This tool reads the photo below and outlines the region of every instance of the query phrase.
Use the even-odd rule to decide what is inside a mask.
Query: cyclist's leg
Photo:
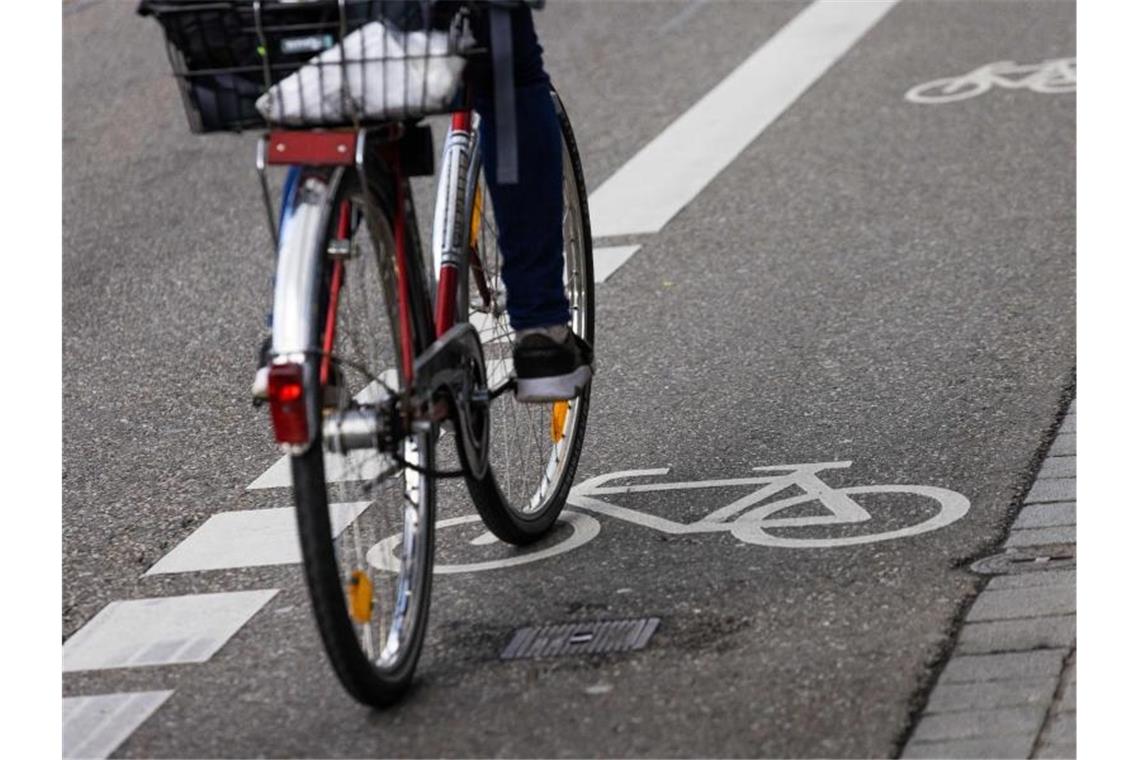
[[[489,65],[478,66],[472,76],[474,104],[481,117],[481,140],[485,171],[498,224],[499,242],[504,261],[502,276],[507,289],[510,320],[516,330],[567,324],[570,314],[563,286],[562,193],[562,145],[560,128],[550,94],[550,80],[543,66],[542,49],[536,35],[530,8],[521,7],[511,12],[512,40],[514,63],[518,165],[518,183],[501,185],[497,180],[497,128],[494,105],[493,78]],[[489,37],[484,24],[476,27],[477,37]],[[490,40],[479,39],[481,45]]]
[[[518,182],[510,184],[498,183],[497,129],[491,67],[485,63],[473,72],[472,82],[476,110],[480,113],[484,166],[498,227],[498,242],[503,258],[502,278],[507,290],[507,308],[512,326],[519,334],[513,352],[517,399],[536,403],[580,396],[593,374],[593,351],[586,341],[569,330],[570,312],[563,279],[563,139],[530,9],[523,7],[510,12],[515,87]],[[486,24],[475,28],[481,43],[490,42]]]

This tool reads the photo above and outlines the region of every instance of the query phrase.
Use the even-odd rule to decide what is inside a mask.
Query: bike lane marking
[[[114,751],[174,693],[170,690],[67,697],[63,698],[63,758],[106,758]]]
[[[279,592],[275,589],[185,595],[110,602],[63,645],[63,672],[206,662],[251,618]]]
[[[153,575],[300,563],[301,555],[294,507],[226,511],[214,514],[189,536],[177,545],[146,572],[144,576]],[[329,504],[331,531],[334,539],[371,504],[366,501]]]
[[[984,65],[964,75],[940,78],[916,85],[905,93],[905,99],[913,103],[939,105],[983,95],[995,87],[1009,89],[1025,89],[1042,94],[1063,94],[1076,92],[1076,57],[1043,60],[1036,64],[1018,64],[1012,61],[1000,61]]]
[[[596,476],[572,489],[568,502],[578,507],[673,535],[729,531],[736,539],[749,544],[788,548],[830,548],[891,540],[921,534],[949,525],[964,516],[969,511],[970,501],[958,492],[932,486],[887,484],[834,488],[816,480],[815,473],[828,469],[846,469],[852,461],[833,462],[757,467],[753,471],[771,471],[773,476],[667,483],[643,483],[608,486],[601,485],[611,480],[668,474],[668,469],[625,471]],[[939,504],[939,512],[920,523],[884,532],[831,538],[802,538],[772,535],[766,529],[852,524],[872,519],[870,514],[852,500],[847,494],[880,494],[901,493],[927,498]],[[762,487],[691,523],[681,523],[599,500],[596,496],[698,489],[757,484]],[[823,503],[832,513],[826,516],[773,517],[787,508],[816,501]],[[767,501],[790,487],[801,489],[801,494]],[[732,522],[727,519],[752,508]]]
[[[885,484],[833,488],[816,477],[820,471],[851,467],[852,460],[757,467],[752,471],[770,473],[765,476],[687,481],[604,485],[615,480],[668,475],[669,468],[618,471],[589,478],[572,489],[566,505],[670,535],[729,533],[741,543],[770,548],[813,549],[844,547],[916,536],[948,526],[967,514],[971,502],[961,493],[934,486]],[[805,537],[770,533],[769,529],[820,528],[868,523],[876,518],[850,497],[859,494],[905,494],[937,505],[937,512],[917,523],[875,532],[847,535]],[[757,490],[709,513],[695,521],[685,523],[600,500],[597,496],[701,491],[757,485]],[[560,519],[575,527],[571,536],[542,550],[489,561],[436,566],[436,573],[447,574],[500,569],[534,562],[568,552],[597,537],[602,525],[588,514],[567,510]],[[397,560],[395,552],[402,538],[394,534],[375,545],[368,553],[368,562],[377,569],[395,570]],[[824,505],[829,513],[778,517],[784,510],[815,502]],[[438,522],[439,529],[479,522],[479,515],[467,515]],[[466,543],[477,547],[498,544],[497,539],[487,530]]]
[[[728,532],[742,543],[771,547],[805,549],[835,548],[915,536],[944,527],[963,517],[969,511],[969,499],[955,491],[931,486],[889,484],[833,488],[817,479],[819,471],[851,468],[852,460],[753,467],[754,476],[699,481],[643,482],[608,485],[614,481],[668,475],[669,468],[616,471],[592,477],[573,487],[567,505],[670,535]],[[850,524],[873,519],[870,514],[850,498],[849,494],[881,494],[900,493],[931,500],[940,506],[938,513],[922,522],[884,532],[847,536],[807,538],[772,534],[768,530]],[[683,523],[604,501],[595,497],[714,489],[757,485],[757,490],[711,512],[695,522]],[[560,519],[574,530],[567,539],[537,552],[478,562],[436,566],[437,574],[450,574],[507,568],[559,555],[589,542],[599,534],[601,526],[592,516],[568,510]],[[368,562],[379,569],[394,569],[394,551],[401,541],[397,534],[378,543],[368,552]],[[777,517],[783,510],[818,500],[831,510],[828,516]],[[437,522],[439,529],[477,522],[479,515],[466,515]],[[466,543],[481,548],[499,543],[487,530]],[[790,488],[800,489],[800,494],[775,498]]]
[[[898,0],[817,0],[783,27],[713,89],[651,141],[589,196],[592,233],[594,238],[657,233],[710,182],[897,4]]]

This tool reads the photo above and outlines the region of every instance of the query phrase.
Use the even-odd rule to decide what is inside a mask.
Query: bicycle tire
[[[561,439],[555,440],[557,405],[518,404],[511,393],[504,393],[491,404],[491,462],[482,478],[466,477],[467,487],[477,510],[489,530],[502,541],[518,545],[531,544],[546,535],[564,507],[572,485],[585,436],[592,383],[562,410]],[[593,345],[594,341],[594,277],[588,201],[581,163],[570,121],[558,94],[551,91],[563,139],[564,249],[573,329]],[[533,433],[535,416],[541,416],[540,429],[550,425],[552,445],[549,453],[538,457],[539,475],[536,491],[520,486],[527,499],[525,506],[514,485],[517,478],[522,484],[531,480],[525,471],[534,464],[514,461],[504,423],[511,417],[528,416]],[[487,314],[482,315],[482,327],[478,327],[487,357],[506,350],[513,334],[508,325],[505,310],[491,311],[491,327],[487,327]],[[472,305],[481,294],[468,280],[462,290],[458,313],[466,318]],[[470,204],[469,213],[485,215],[477,226],[481,232],[489,229],[488,200],[484,189],[481,202]],[[483,255],[482,266],[489,272],[494,262],[488,263],[491,254],[488,238],[472,242]],[[488,383],[493,389],[508,373],[501,371],[498,381],[492,377],[496,359],[488,358]],[[476,194],[487,185],[477,174]]]
[[[371,488],[380,492],[336,535],[330,505],[359,507],[360,502],[346,501],[346,493],[364,481],[366,463],[355,474],[347,468],[356,459],[383,465],[380,452],[356,451],[338,461],[342,471],[330,478],[320,435],[303,455],[291,457],[297,524],[306,581],[318,630],[334,671],[350,696],[367,705],[380,708],[396,702],[411,683],[427,629],[434,551],[435,481],[405,468]],[[386,177],[373,188],[373,196],[381,212],[377,230],[362,213],[352,238],[362,234],[372,250],[358,254],[361,270],[350,270],[352,259],[346,260],[337,320],[338,329],[333,364],[340,379],[336,407],[347,408],[353,387],[343,363],[342,339],[348,342],[347,314],[357,306],[351,287],[367,279],[363,273],[368,261],[381,262],[383,246],[393,244],[395,183]],[[391,533],[381,499],[388,487],[398,488],[403,502],[413,503],[415,520],[402,502],[402,533],[406,547],[400,570],[392,584],[368,558],[369,544]],[[331,237],[338,236],[338,208],[364,199],[355,171],[346,170],[334,190],[322,252],[328,250]],[[435,468],[436,429],[411,434],[401,448],[406,459],[411,452],[425,470]],[[391,335],[393,357],[399,356],[399,329],[385,316],[361,321],[377,332],[377,347]],[[325,387],[315,392],[308,382],[309,404],[318,406],[316,419],[321,419],[321,407],[329,404]],[[408,235],[407,255],[412,273],[421,265],[414,236]],[[426,307],[426,300],[412,275],[412,312]],[[377,273],[378,295],[362,285],[362,290],[385,299],[396,298]],[[324,324],[329,306],[327,290],[323,287],[317,328]],[[386,595],[392,601],[391,620],[385,633],[384,605]],[[363,623],[351,616],[362,609],[365,595],[369,616]],[[326,256],[324,282],[328,283],[334,263]],[[417,327],[413,334],[419,351],[426,338]],[[307,366],[307,376],[312,378],[319,368]],[[373,635],[373,613],[379,618]],[[408,498],[414,482],[416,498]],[[355,572],[364,573],[368,586]],[[310,366],[321,357],[309,357]],[[376,347],[378,357],[387,349]],[[395,587],[395,597],[385,593]],[[360,593],[364,587],[377,592]]]

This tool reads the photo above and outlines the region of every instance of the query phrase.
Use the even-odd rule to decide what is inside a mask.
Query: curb
[[[1004,544],[1005,554],[975,562],[974,571],[994,573],[968,611],[954,649],[931,694],[902,753],[901,758],[1075,758],[1076,745],[1076,403],[1074,399]]]

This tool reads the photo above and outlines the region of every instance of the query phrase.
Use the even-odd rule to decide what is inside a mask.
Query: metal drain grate
[[[660,618],[653,617],[625,620],[585,622],[528,627],[516,630],[510,642],[500,655],[500,659],[532,659],[567,655],[594,654],[634,651],[644,648],[660,623]]]
[[[1017,574],[1038,571],[1067,570],[1074,569],[1076,565],[1076,550],[1074,544],[1054,544],[1041,546],[1016,549],[981,559],[971,565],[971,570],[976,573],[988,575]]]

